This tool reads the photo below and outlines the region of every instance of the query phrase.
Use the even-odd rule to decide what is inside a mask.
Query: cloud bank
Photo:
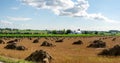
[[[8,21],[2,20],[0,20],[0,24],[3,25],[12,25],[13,23]]]
[[[87,13],[88,7],[90,6],[87,0],[79,0],[75,1],[71,0],[21,0],[22,2],[23,3],[36,8],[39,9],[47,9],[53,11],[56,15],[63,16],[68,16],[77,17],[81,17],[89,19],[97,20],[101,20],[109,22],[114,22],[114,20],[112,20],[99,13],[97,13],[91,14]]]

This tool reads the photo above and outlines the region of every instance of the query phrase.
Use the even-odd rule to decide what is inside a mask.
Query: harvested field
[[[117,57],[111,56],[113,57],[98,56],[98,53],[107,48],[110,48],[117,44],[120,45],[120,37],[112,37],[106,36],[108,37],[46,37],[36,38],[32,38],[31,40],[28,38],[0,38],[1,39],[5,41],[5,44],[0,44],[0,55],[13,58],[20,59],[24,59],[29,56],[29,55],[37,50],[43,50],[49,53],[53,58],[52,63],[118,63],[120,62],[120,58],[118,55]],[[3,48],[7,45],[7,42],[11,40],[15,40],[16,39],[20,39],[20,41],[15,43],[18,45],[24,46],[28,49],[24,50],[15,50],[7,49]],[[106,43],[106,47],[104,48],[88,48],[86,47],[94,41],[95,40],[100,40]],[[45,41],[46,41],[55,45],[55,47],[49,47],[39,46]],[[80,45],[72,45],[73,42],[77,41],[80,40],[84,43]],[[40,40],[39,41],[38,43],[34,43],[32,42],[36,39]],[[62,41],[64,42],[57,42],[55,41],[60,39],[64,40]],[[113,38],[117,38],[114,40],[113,42]]]

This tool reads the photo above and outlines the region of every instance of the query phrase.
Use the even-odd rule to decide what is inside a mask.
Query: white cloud
[[[31,18],[19,17],[8,17],[10,16],[6,17],[10,20],[17,21],[27,21],[31,20]]]
[[[113,20],[106,17],[100,13],[96,14],[87,14],[86,18],[87,16],[87,20],[88,19],[100,20],[113,23],[118,23],[118,21]]]
[[[9,9],[15,10],[19,10],[19,7],[12,7]]]
[[[66,16],[79,17],[83,17],[89,19],[100,20],[108,22],[113,22],[115,21],[108,18],[101,14],[97,13],[91,14],[87,13],[88,7],[90,6],[87,0],[79,0],[75,1],[69,0],[21,0],[23,3],[36,8],[39,9],[48,9],[52,11],[56,14],[62,16]]]
[[[12,25],[13,23],[9,21],[1,20],[0,19],[0,24],[3,25]]]

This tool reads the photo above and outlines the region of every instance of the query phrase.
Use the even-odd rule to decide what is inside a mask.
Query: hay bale
[[[43,46],[55,46],[53,44],[46,41],[45,41],[40,45]]]
[[[32,40],[32,37],[27,38],[30,40]]]
[[[7,44],[14,43],[16,42],[13,40],[11,40],[7,42]]]
[[[79,45],[84,43],[80,40],[79,40],[77,41],[76,41],[72,43],[73,45],[76,44],[77,45],[78,44]]]
[[[48,63],[46,62],[50,63],[52,59],[52,57],[45,51],[41,50],[37,50],[34,52],[24,60],[32,61],[38,63]]]
[[[39,41],[40,40],[36,39],[32,42],[34,43],[38,43]]]
[[[111,56],[120,56],[120,45],[115,45],[113,48],[105,49],[98,54],[98,55]]]
[[[16,47],[16,44],[12,43],[7,45],[3,48],[10,49],[16,49],[17,45]]]
[[[117,38],[113,38],[112,41],[115,41],[116,39]]]
[[[106,43],[100,40],[95,40],[88,46],[86,47],[97,48],[102,48],[106,47]]]
[[[60,40],[56,40],[56,42],[63,42],[63,39],[58,39]]]
[[[7,45],[3,48],[7,49],[20,50],[25,50],[28,49],[23,46],[17,46],[17,44],[13,43],[11,43]]]
[[[1,38],[0,40],[0,44],[5,44],[5,43]]]
[[[26,47],[22,46],[18,46],[17,45],[16,50],[26,50]]]
[[[15,39],[14,41],[16,42],[20,42],[20,39]]]
[[[7,42],[7,44],[14,43],[20,42],[20,39],[13,39],[15,40],[11,40]]]

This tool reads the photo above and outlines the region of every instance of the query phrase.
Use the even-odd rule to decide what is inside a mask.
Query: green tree
[[[88,31],[82,31],[83,34],[88,34]]]
[[[68,29],[67,31],[66,29],[66,34],[68,34],[72,33],[72,30]]]
[[[56,34],[57,32],[58,31],[54,30],[53,29],[52,34]]]
[[[65,34],[66,32],[64,28],[62,31],[61,29],[61,34]]]
[[[95,33],[97,36],[98,32],[99,31],[95,31],[94,35]]]

